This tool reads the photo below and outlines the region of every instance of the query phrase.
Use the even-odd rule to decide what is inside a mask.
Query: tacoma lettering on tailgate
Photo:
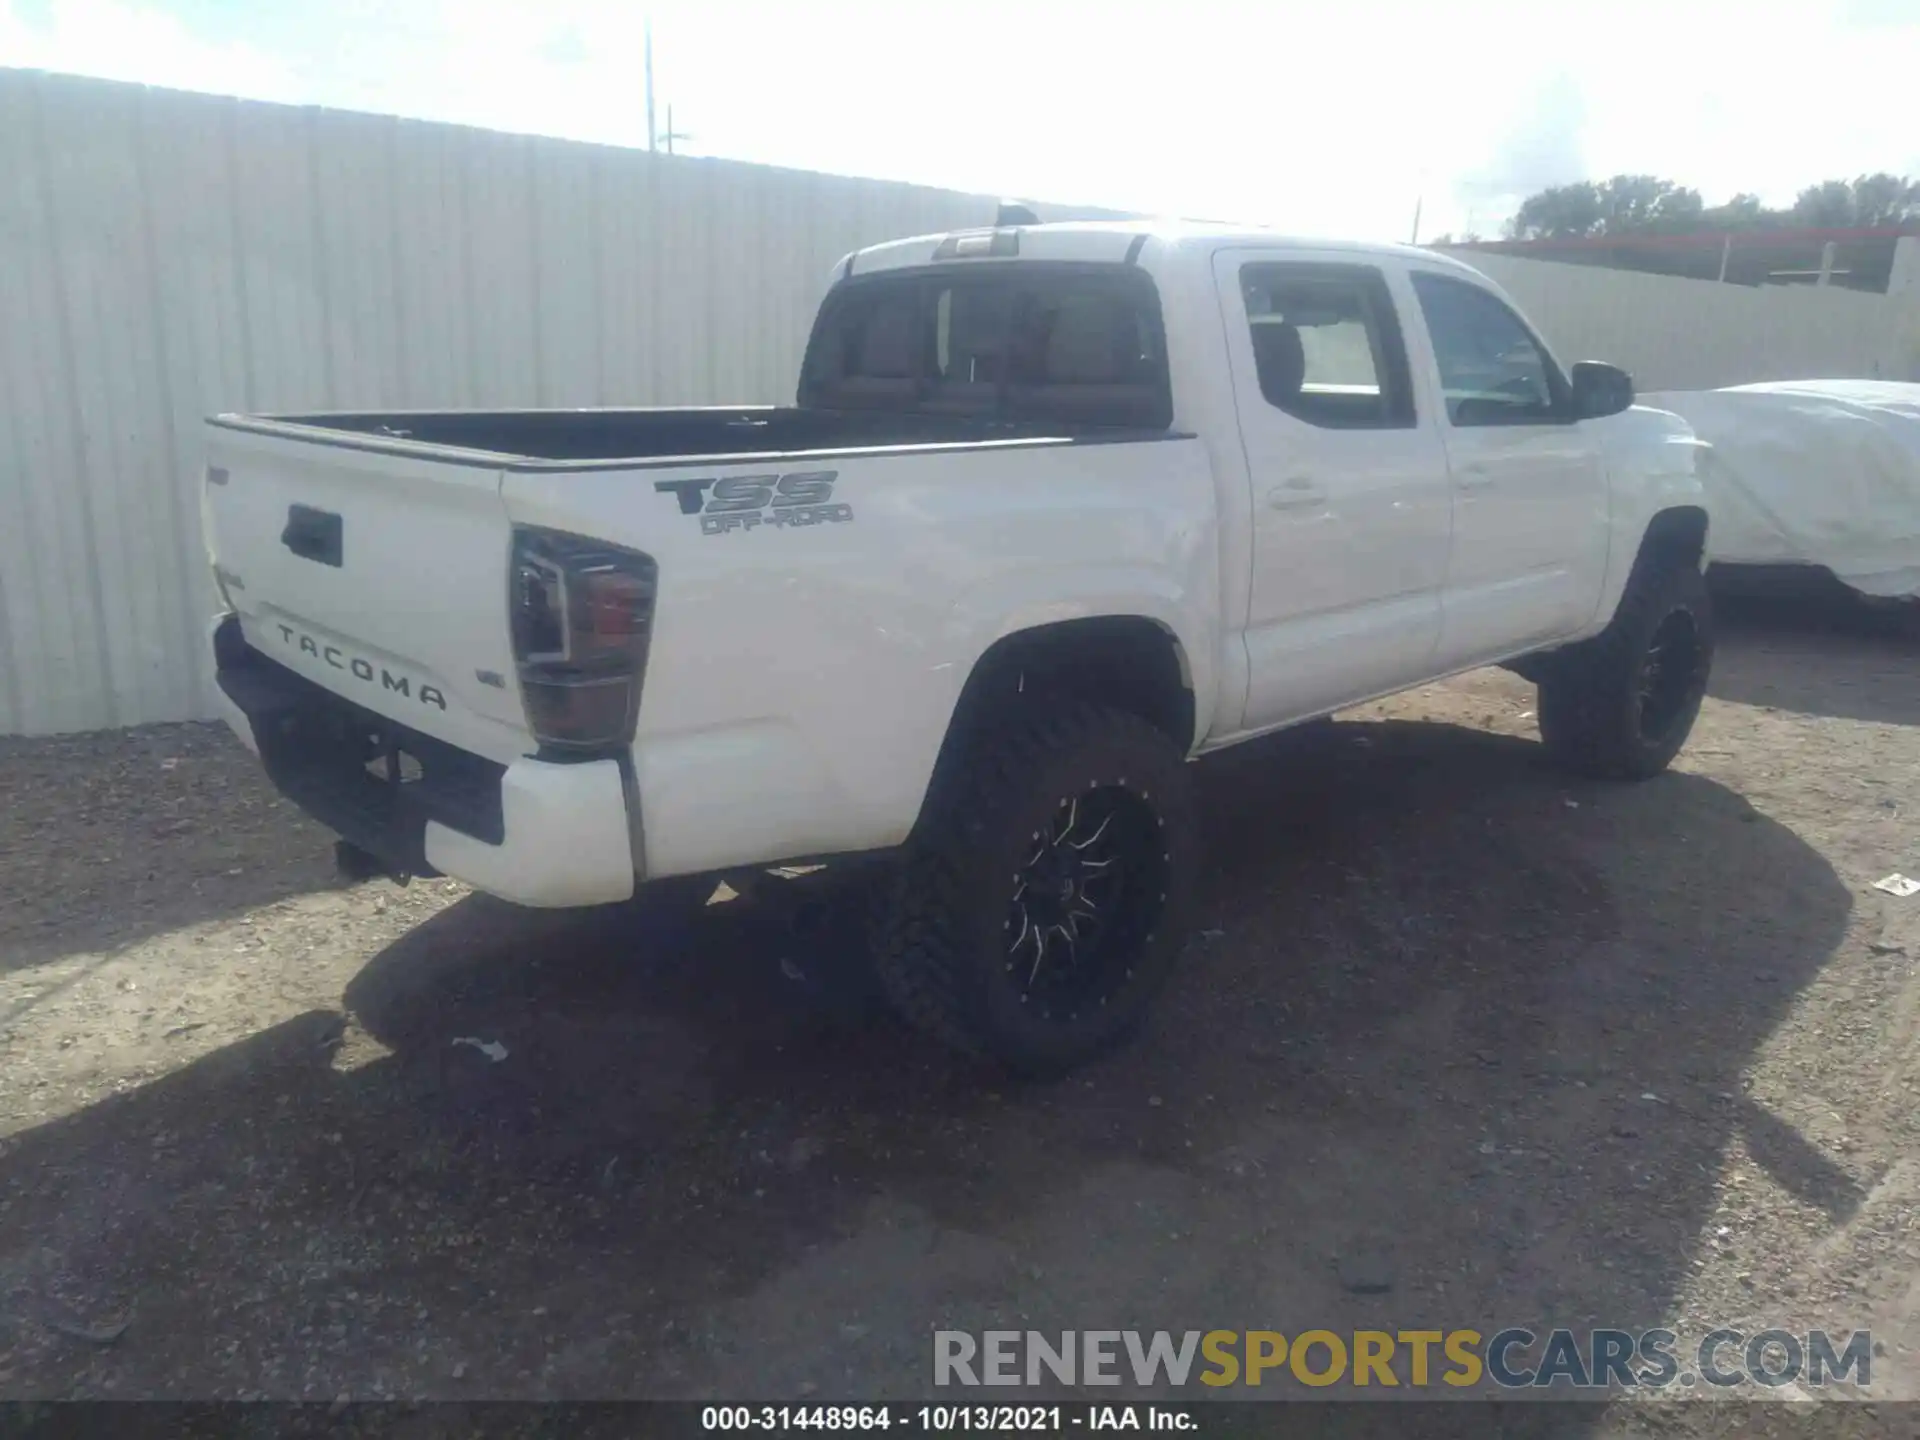
[[[367,684],[378,686],[382,691],[447,710],[447,701],[439,688],[423,682],[416,684],[408,675],[395,673],[362,657],[350,655],[337,646],[320,640],[281,622],[277,627],[287,645]]]

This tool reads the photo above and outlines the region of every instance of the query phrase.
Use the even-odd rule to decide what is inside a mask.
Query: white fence
[[[990,221],[990,197],[401,121],[157,91],[109,82],[0,70],[0,734],[59,732],[203,716],[208,678],[203,627],[213,605],[197,528],[202,416],[222,410],[776,401],[790,394],[811,313],[837,257],[868,242]],[[1874,299],[1835,292],[1756,292],[1500,258],[1483,260],[1569,352],[1620,360],[1649,388],[1686,388],[1791,374],[1870,375],[1891,352]]]
[[[1920,380],[1920,296],[1893,298],[1829,287],[1790,286],[1747,287],[1464,250],[1449,252],[1486,273],[1516,298],[1556,352],[1571,358],[1605,359],[1628,369],[1642,391],[1708,389],[1762,381],[1813,378]]]

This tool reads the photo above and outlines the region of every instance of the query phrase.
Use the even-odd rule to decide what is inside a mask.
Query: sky
[[[671,103],[681,152],[935,185],[993,195],[1280,227],[1302,233],[1405,240],[1420,207],[1422,234],[1494,233],[1523,197],[1544,186],[1625,172],[1655,173],[1701,189],[1710,205],[1745,190],[1782,205],[1808,183],[1883,169],[1920,176],[1920,126],[1912,122],[1920,60],[1920,0],[1796,0],[1792,6],[1698,0],[1322,1],[1116,0],[915,0],[641,4],[639,0],[0,0],[0,63],[260,99],[350,108],[614,144],[645,145],[644,33],[652,20],[657,125]]]

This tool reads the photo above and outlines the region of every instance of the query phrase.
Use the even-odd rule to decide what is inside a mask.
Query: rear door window
[[[1410,428],[1416,421],[1408,364],[1398,318],[1383,274],[1372,266],[1260,261],[1242,266],[1240,278],[1260,390],[1274,407],[1318,427],[1345,429]]]

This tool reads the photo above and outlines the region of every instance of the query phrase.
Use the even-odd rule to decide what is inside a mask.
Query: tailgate
[[[327,689],[414,729],[504,763],[533,749],[520,702],[507,614],[510,525],[500,497],[501,471],[493,465],[330,443],[326,431],[248,430],[218,421],[209,424],[203,515],[210,558],[251,646]]]

